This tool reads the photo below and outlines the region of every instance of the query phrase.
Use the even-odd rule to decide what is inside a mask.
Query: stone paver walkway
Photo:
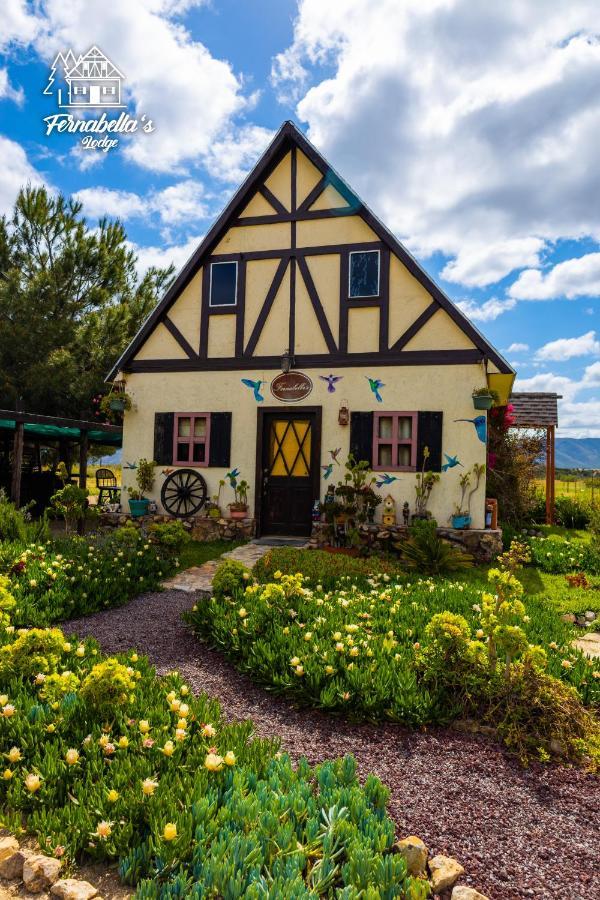
[[[600,658],[600,632],[590,632],[572,642],[572,646],[591,658]]]
[[[188,593],[201,592],[205,594],[211,592],[212,580],[216,570],[223,559],[234,559],[251,568],[255,562],[268,552],[271,548],[267,545],[260,545],[250,542],[225,553],[218,559],[208,561],[201,566],[192,567],[176,574],[162,583],[162,587],[167,590],[179,590]]]

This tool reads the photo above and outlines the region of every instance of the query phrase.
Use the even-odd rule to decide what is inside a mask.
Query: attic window
[[[232,262],[212,263],[210,273],[210,307],[224,307],[235,306],[237,301],[237,262]]]
[[[349,298],[357,298],[374,297],[379,296],[380,264],[379,250],[371,251],[354,251],[349,254]]]

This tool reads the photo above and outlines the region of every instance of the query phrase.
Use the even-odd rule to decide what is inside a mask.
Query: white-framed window
[[[380,250],[368,250],[366,251],[351,251],[349,255],[349,298],[356,299],[380,296]]]
[[[84,97],[87,93],[87,87],[85,86],[74,86],[74,94],[77,95],[84,95]]]
[[[234,307],[237,303],[237,261],[227,261],[223,262],[212,263],[210,269],[210,292],[209,303],[210,307]]]
[[[102,91],[104,95],[115,95],[116,93],[116,87],[114,86],[103,86]]]

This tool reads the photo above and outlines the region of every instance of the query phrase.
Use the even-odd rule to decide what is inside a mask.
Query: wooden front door
[[[272,411],[261,410],[259,424],[261,439],[259,450],[259,528],[262,535],[309,536],[311,531],[313,501],[319,497],[320,424],[320,410],[295,410]]]

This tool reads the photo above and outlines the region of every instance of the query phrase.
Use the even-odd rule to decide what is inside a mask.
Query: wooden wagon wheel
[[[171,473],[162,485],[161,496],[162,505],[166,512],[175,517],[180,518],[190,517],[198,513],[205,504],[207,497],[207,486],[203,477],[196,470],[183,468]]]

